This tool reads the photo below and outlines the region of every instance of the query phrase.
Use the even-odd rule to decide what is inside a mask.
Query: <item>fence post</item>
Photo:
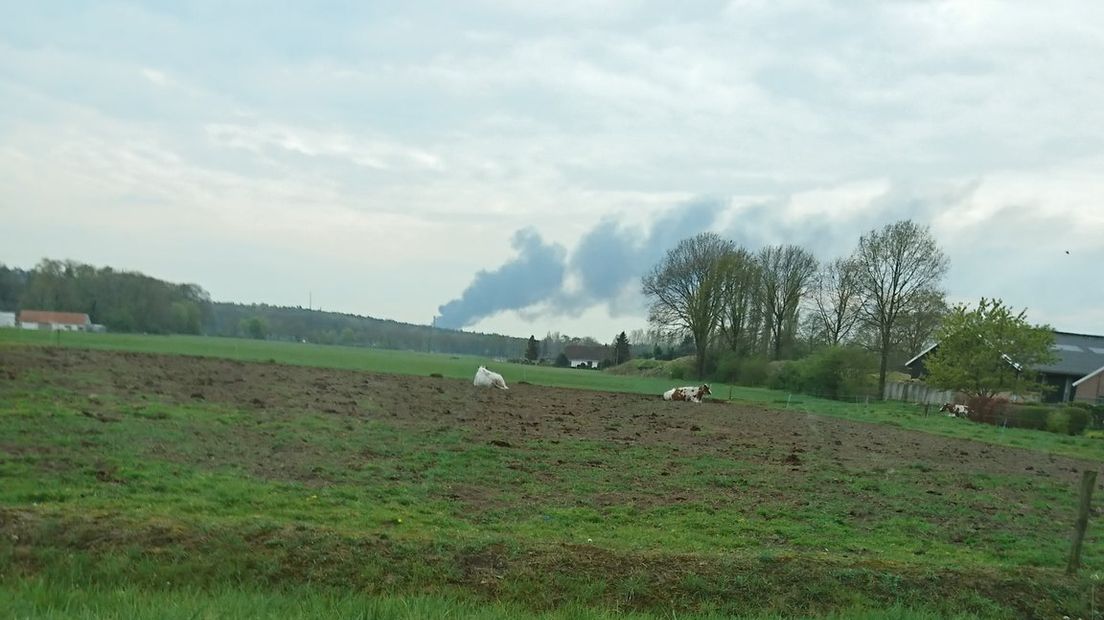
[[[1080,500],[1077,519],[1075,525],[1070,554],[1066,571],[1067,575],[1074,575],[1080,566],[1081,547],[1087,527],[1091,505],[1091,500],[1097,477],[1096,469],[1083,471],[1080,488]]]

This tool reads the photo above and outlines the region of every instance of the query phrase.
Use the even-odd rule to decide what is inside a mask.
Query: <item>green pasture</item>
[[[314,410],[240,410],[220,402],[175,403],[152,394],[113,392],[106,372],[92,372],[65,386],[40,371],[0,382],[0,617],[153,617],[576,618],[783,618],[1090,617],[1095,607],[1095,572],[1104,567],[1104,542],[1091,528],[1080,577],[1062,575],[1076,490],[1059,479],[1024,473],[966,475],[917,460],[861,470],[807,454],[800,473],[776,463],[654,444],[622,445],[596,440],[529,440],[496,447],[449,426],[401,426],[377,418],[337,416]],[[350,369],[469,378],[480,358],[214,338],[63,334],[60,346],[184,354]],[[1022,447],[1035,459],[1053,451],[1100,461],[1098,440],[996,429],[922,413],[904,405],[831,402],[756,389],[733,388],[735,400]],[[493,363],[510,381],[655,394],[671,381]],[[0,346],[58,345],[49,334],[0,331]],[[85,415],[91,391],[111,422]]]

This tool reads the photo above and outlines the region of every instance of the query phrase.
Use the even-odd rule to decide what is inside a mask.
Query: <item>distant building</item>
[[[569,361],[569,366],[573,368],[580,367],[597,367],[604,361],[612,359],[613,355],[611,347],[599,345],[581,345],[569,344],[564,347],[563,352]]]
[[[77,313],[31,310],[24,310],[19,313],[19,324],[23,329],[32,330],[75,331],[89,331],[93,328],[88,314]]]
[[[0,312],[0,328],[9,327],[16,327],[16,317],[15,313],[5,312]]]
[[[1031,369],[1040,374],[1040,380],[1053,388],[1042,397],[1045,402],[1067,402],[1073,400],[1083,400],[1093,402],[1104,401],[1104,386],[1102,376],[1104,372],[1104,336],[1080,334],[1055,331],[1052,350],[1058,360],[1050,364],[1041,365]],[[905,364],[913,378],[920,378],[927,374],[923,359],[938,347],[938,343],[928,347]]]

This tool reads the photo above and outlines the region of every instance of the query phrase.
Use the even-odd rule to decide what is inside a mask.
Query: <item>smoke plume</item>
[[[612,219],[605,219],[584,235],[569,259],[563,247],[557,244],[545,244],[539,234],[530,228],[516,232],[512,244],[519,255],[494,271],[479,271],[460,297],[439,307],[438,326],[450,328],[462,328],[500,311],[519,310],[544,302],[547,311],[568,314],[577,314],[598,303],[613,303],[672,247],[682,239],[707,229],[714,224],[723,207],[720,201],[699,201],[673,209],[662,216],[646,230],[625,226]],[[570,271],[579,287],[564,291],[565,275]],[[638,307],[624,309],[634,312]]]
[[[494,271],[479,271],[460,297],[439,307],[437,326],[456,329],[476,323],[482,318],[503,310],[518,310],[539,302],[560,291],[564,280],[566,251],[559,244],[545,244],[539,234],[529,227],[516,232],[513,237],[511,243],[518,256]]]

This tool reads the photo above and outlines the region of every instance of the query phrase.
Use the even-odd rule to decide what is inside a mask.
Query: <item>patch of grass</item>
[[[340,589],[309,587],[261,589],[245,586],[222,586],[210,589],[198,589],[167,584],[157,587],[142,587],[131,584],[100,585],[39,578],[0,581],[0,613],[6,617],[69,620],[117,618],[171,620],[192,620],[196,618],[266,618],[294,620],[298,619],[333,618],[384,620],[422,620],[428,618],[455,618],[469,620],[511,620],[522,617],[538,620],[605,620],[615,618],[642,620],[677,617],[686,620],[719,620],[732,617],[715,613],[691,614],[657,614],[595,609],[576,605],[540,612],[507,603],[471,601],[460,596],[434,595],[371,595]],[[978,616],[970,614],[945,615],[919,607],[893,605],[881,610],[855,609],[823,616],[830,620],[969,620]],[[745,616],[750,620],[773,620],[781,617],[774,615]]]

